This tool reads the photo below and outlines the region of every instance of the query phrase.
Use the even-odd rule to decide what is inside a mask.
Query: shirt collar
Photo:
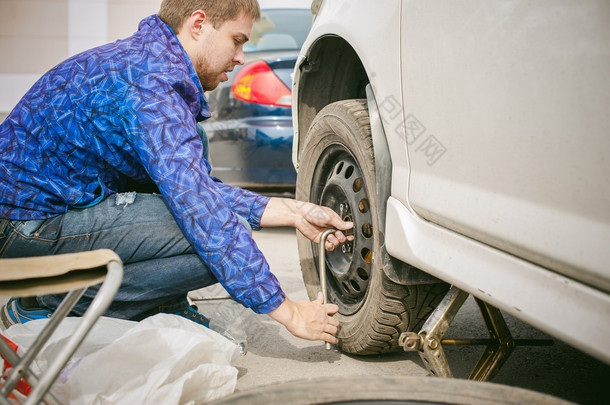
[[[176,34],[172,28],[161,20],[157,15],[153,15],[151,23],[154,25],[158,25],[169,32],[175,41],[181,51],[189,71],[191,79],[198,89],[201,108],[197,117],[196,116],[197,121],[201,121],[210,118],[211,114],[209,105],[200,81],[195,70],[190,57],[185,50],[179,40]]]

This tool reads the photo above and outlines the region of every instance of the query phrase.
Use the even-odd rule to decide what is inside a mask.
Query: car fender
[[[299,87],[302,77],[315,73],[311,70],[325,69],[324,65],[305,68],[310,60],[310,56],[328,37],[339,38],[347,43],[357,55],[365,55],[360,61],[378,102],[381,121],[385,132],[396,131],[399,135],[397,139],[389,138],[389,148],[394,168],[398,166],[403,173],[408,166],[405,140],[407,136],[403,125],[401,88],[391,86],[388,81],[378,79],[386,77],[400,77],[400,43],[387,42],[387,38],[399,38],[401,0],[382,0],[378,2],[368,2],[360,8],[350,2],[340,2],[324,1],[298,57],[295,68],[292,91],[293,97],[293,119],[295,123],[294,130],[293,163],[298,172],[299,148],[313,116],[304,118],[299,106],[302,102],[302,91],[308,91]],[[366,26],[373,18],[382,18],[388,14],[395,16],[373,35],[366,30],[352,30],[354,25]],[[331,102],[354,97],[332,94],[321,100],[319,105],[313,107],[316,112]],[[406,197],[406,182],[396,182],[391,185],[393,195],[397,193]],[[367,49],[378,49],[374,57],[368,55]],[[342,14],[342,19],[329,18],[328,14]],[[297,125],[304,120],[308,121],[305,126]],[[363,91],[360,98],[366,97]],[[407,198],[401,198],[405,203]]]

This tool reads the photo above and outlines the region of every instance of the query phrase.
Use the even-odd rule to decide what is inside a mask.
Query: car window
[[[300,50],[311,27],[312,21],[312,15],[309,9],[268,9],[262,11],[260,20],[254,24],[249,41],[244,46],[244,53],[283,50]]]

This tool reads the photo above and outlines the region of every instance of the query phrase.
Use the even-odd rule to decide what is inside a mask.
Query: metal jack
[[[512,352],[516,345],[528,345],[532,346],[553,345],[553,340],[535,339],[513,339],[506,323],[500,311],[496,308],[476,298],[475,300],[479,307],[491,339],[442,339],[445,333],[469,294],[456,287],[452,287],[435,310],[425,323],[419,333],[407,332],[400,334],[399,343],[407,351],[418,351],[421,358],[428,371],[433,375],[443,377],[453,377],[443,350],[442,345],[487,345],[486,349],[470,374],[469,379],[479,381],[488,381],[495,377],[504,363]]]

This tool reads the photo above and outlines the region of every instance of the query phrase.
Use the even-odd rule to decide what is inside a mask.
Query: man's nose
[[[243,50],[244,49],[240,47],[237,51],[235,55],[233,61],[242,66],[245,62],[245,58]]]

